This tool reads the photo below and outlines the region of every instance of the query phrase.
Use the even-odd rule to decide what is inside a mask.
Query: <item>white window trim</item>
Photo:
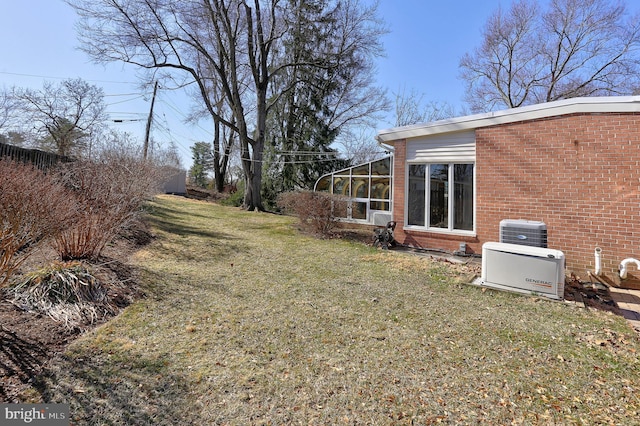
[[[476,237],[477,206],[476,173],[476,162],[463,161],[441,162],[410,161],[406,163],[405,171],[404,224],[403,229],[408,230],[446,235],[463,236]],[[411,165],[426,165],[429,172],[429,166],[433,164],[448,164],[449,191],[448,196],[448,221],[450,228],[446,229],[437,227],[410,225],[408,223],[409,199],[408,195],[409,187],[409,173]],[[454,164],[473,164],[473,230],[465,230],[453,229],[453,196],[455,185],[450,185],[454,180]],[[428,179],[429,173],[425,174],[425,223],[429,223],[430,199],[430,179]]]
[[[380,212],[393,214],[393,175],[357,175],[352,174],[352,168],[349,169],[349,174],[331,174],[330,187],[330,193],[333,194],[335,178],[347,178],[349,182],[349,191],[350,195],[344,195],[348,200],[348,217],[344,218],[337,218],[339,221],[351,223],[369,224],[372,222],[373,212]],[[385,178],[389,179],[390,191],[389,190],[390,199],[358,198],[352,196],[352,178],[365,177],[366,176],[368,179],[369,195],[371,190],[371,183],[374,178]],[[352,218],[352,203],[361,202],[366,203],[366,218],[362,219]],[[389,210],[376,210],[370,208],[370,201],[380,201],[389,203]],[[391,167],[393,167],[393,157],[391,157]]]

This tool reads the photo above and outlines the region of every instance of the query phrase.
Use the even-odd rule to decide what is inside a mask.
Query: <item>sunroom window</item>
[[[324,191],[349,197],[349,205],[346,212],[338,213],[341,217],[358,221],[371,221],[374,212],[391,212],[391,194],[392,166],[391,157],[386,157],[381,159],[358,165],[323,176],[316,182],[315,191]]]
[[[435,164],[410,164],[408,168],[407,225],[432,229],[455,231],[474,231],[474,164]]]

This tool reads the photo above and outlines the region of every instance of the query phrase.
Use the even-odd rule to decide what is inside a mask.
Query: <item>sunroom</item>
[[[347,197],[348,201],[346,211],[336,212],[337,217],[357,223],[377,225],[381,226],[392,220],[392,156],[388,156],[383,158],[326,174],[319,178],[314,187],[314,191],[326,192]]]

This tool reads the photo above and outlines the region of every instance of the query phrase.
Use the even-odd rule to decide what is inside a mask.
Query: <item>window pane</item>
[[[321,192],[329,192],[331,188],[331,176],[330,175],[324,177],[319,180],[316,186],[316,191]]]
[[[362,165],[352,168],[352,175],[369,175],[369,163],[366,164]]]
[[[371,183],[371,198],[376,199],[390,199],[390,178],[372,178]]]
[[[473,172],[474,164],[456,164],[454,168],[454,229],[469,230],[473,230]]]
[[[348,196],[350,195],[349,188],[349,181],[350,181],[349,177],[346,177],[334,176],[334,180],[333,193]]]
[[[368,198],[369,190],[369,176],[365,177],[358,177],[352,179],[352,198]]]
[[[352,205],[352,209],[351,213],[352,215],[352,219],[359,219],[366,220],[367,204],[366,202],[353,202]]]
[[[334,216],[338,218],[348,218],[348,216],[350,208],[348,204],[349,203],[338,203],[339,206],[344,206],[344,208],[340,209],[336,208],[334,204],[333,212]]]
[[[408,195],[408,224],[411,225],[425,226],[425,181],[426,165],[422,164],[423,165],[410,165],[409,170]]]
[[[449,186],[448,177],[448,164],[435,164],[430,166],[430,216],[429,227],[448,228],[448,190]]]
[[[390,209],[390,203],[386,201],[371,201],[370,204],[370,209],[372,210],[376,210],[389,211]]]
[[[382,159],[371,163],[371,174],[381,176],[390,176],[391,165],[391,161],[390,156],[386,158]]]

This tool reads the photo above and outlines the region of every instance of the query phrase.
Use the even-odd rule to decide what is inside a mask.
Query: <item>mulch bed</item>
[[[0,290],[0,403],[42,402],[42,395],[45,390],[38,379],[46,370],[48,361],[65,350],[66,346],[83,333],[111,319],[107,316],[92,324],[69,328],[47,316],[37,313],[24,311],[10,302],[8,292]],[[136,250],[151,240],[151,236],[140,223],[126,238],[121,238],[104,250],[104,256],[89,265],[95,276],[108,290],[109,299],[112,305],[121,309],[128,305],[135,299],[143,296],[137,284],[135,270],[125,263],[129,256]],[[32,254],[21,267],[22,272],[32,271],[50,263],[56,257],[52,249],[42,248]]]
[[[67,344],[78,336],[80,330],[71,330],[47,317],[22,311],[13,305],[3,296],[0,305],[0,402],[11,403],[20,403],[37,395],[28,396],[27,391],[32,387],[38,388],[35,380],[42,371],[48,360],[58,353],[64,350]]]

